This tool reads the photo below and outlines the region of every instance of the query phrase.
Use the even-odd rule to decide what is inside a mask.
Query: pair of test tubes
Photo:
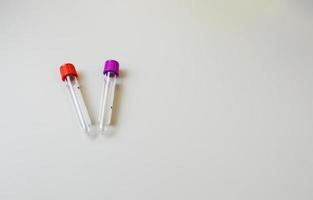
[[[104,79],[101,98],[99,111],[95,130],[90,118],[88,111],[81,93],[80,87],[78,81],[78,74],[73,64],[69,63],[63,64],[60,68],[61,78],[65,83],[67,87],[69,93],[78,119],[81,127],[84,132],[89,133],[96,131],[101,133],[105,133],[106,131],[110,130],[112,114],[114,98],[115,89],[117,80],[119,76],[119,63],[114,60],[107,60],[104,65],[103,73]]]

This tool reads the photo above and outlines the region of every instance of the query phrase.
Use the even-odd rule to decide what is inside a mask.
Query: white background
[[[0,135],[0,200],[106,199],[111,200],[174,200],[207,199],[222,200],[277,200],[313,200],[313,55],[313,4],[308,0],[185,0],[86,1],[64,0],[49,1],[33,0],[26,1],[0,0],[0,7]],[[110,137],[100,137],[92,141],[81,132],[63,83],[60,79],[59,66],[65,62],[73,62],[81,76],[79,81],[92,118],[96,116],[102,80],[102,62],[110,57],[120,61],[122,73],[122,83],[118,93],[115,112],[116,132]]]

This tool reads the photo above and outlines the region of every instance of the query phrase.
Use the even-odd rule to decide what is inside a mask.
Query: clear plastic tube
[[[101,95],[100,106],[97,123],[98,129],[99,132],[103,133],[110,130],[111,124],[113,105],[114,101],[114,97],[116,86],[117,81],[119,73],[119,64],[117,61],[113,60],[107,60],[105,64],[103,74],[104,72],[104,80]]]
[[[116,85],[117,77],[116,75],[110,72],[109,72],[104,75],[104,80],[100,104],[100,109],[98,117],[98,127],[100,132],[102,132],[106,130],[108,130],[109,126],[111,123],[112,113],[114,98],[115,89]]]
[[[69,63],[65,63],[67,64],[63,64],[60,68],[61,77],[62,79],[65,83],[67,87],[75,111],[81,127],[84,132],[88,133],[90,132],[92,127],[92,123],[86,106],[83,98],[82,95],[79,84],[77,79],[78,75],[75,68],[73,64]]]
[[[67,86],[70,96],[74,106],[75,111],[80,123],[81,127],[83,130],[83,131],[87,133],[90,132],[92,124],[91,121],[90,117],[83,99],[78,82],[76,77],[69,75],[71,76],[67,76],[65,82]]]

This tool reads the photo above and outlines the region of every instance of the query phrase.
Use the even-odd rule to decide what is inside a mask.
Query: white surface
[[[79,199],[141,200],[154,199],[192,199],[289,200],[294,199],[313,200],[313,89],[313,56],[313,6],[310,1],[298,0],[274,1],[269,0],[207,1],[203,0],[187,1],[174,0],[148,1],[143,0],[125,1],[42,1],[38,0],[22,1],[0,0],[0,82],[1,96],[0,185],[0,200]],[[117,121],[117,132],[113,137],[90,140],[81,133],[63,84],[60,80],[58,68],[63,62],[74,62],[81,75],[80,83],[92,115],[95,120],[102,82],[100,73],[102,62],[109,58],[119,59],[124,75],[119,101]]]

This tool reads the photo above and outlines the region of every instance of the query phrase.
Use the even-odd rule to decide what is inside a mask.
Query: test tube
[[[89,133],[92,125],[88,111],[84,102],[78,82],[77,77],[78,79],[78,74],[73,64],[69,63],[64,63],[66,64],[61,65],[60,69],[61,77],[62,81],[64,81],[66,85],[72,101],[74,106],[75,111],[81,127],[84,132]]]
[[[98,114],[98,131],[102,133],[103,133],[110,130],[111,121],[113,106],[115,89],[118,76],[119,76],[119,63],[115,60],[107,60],[104,65],[104,69],[103,72],[104,76],[104,80],[102,90],[99,113]]]

